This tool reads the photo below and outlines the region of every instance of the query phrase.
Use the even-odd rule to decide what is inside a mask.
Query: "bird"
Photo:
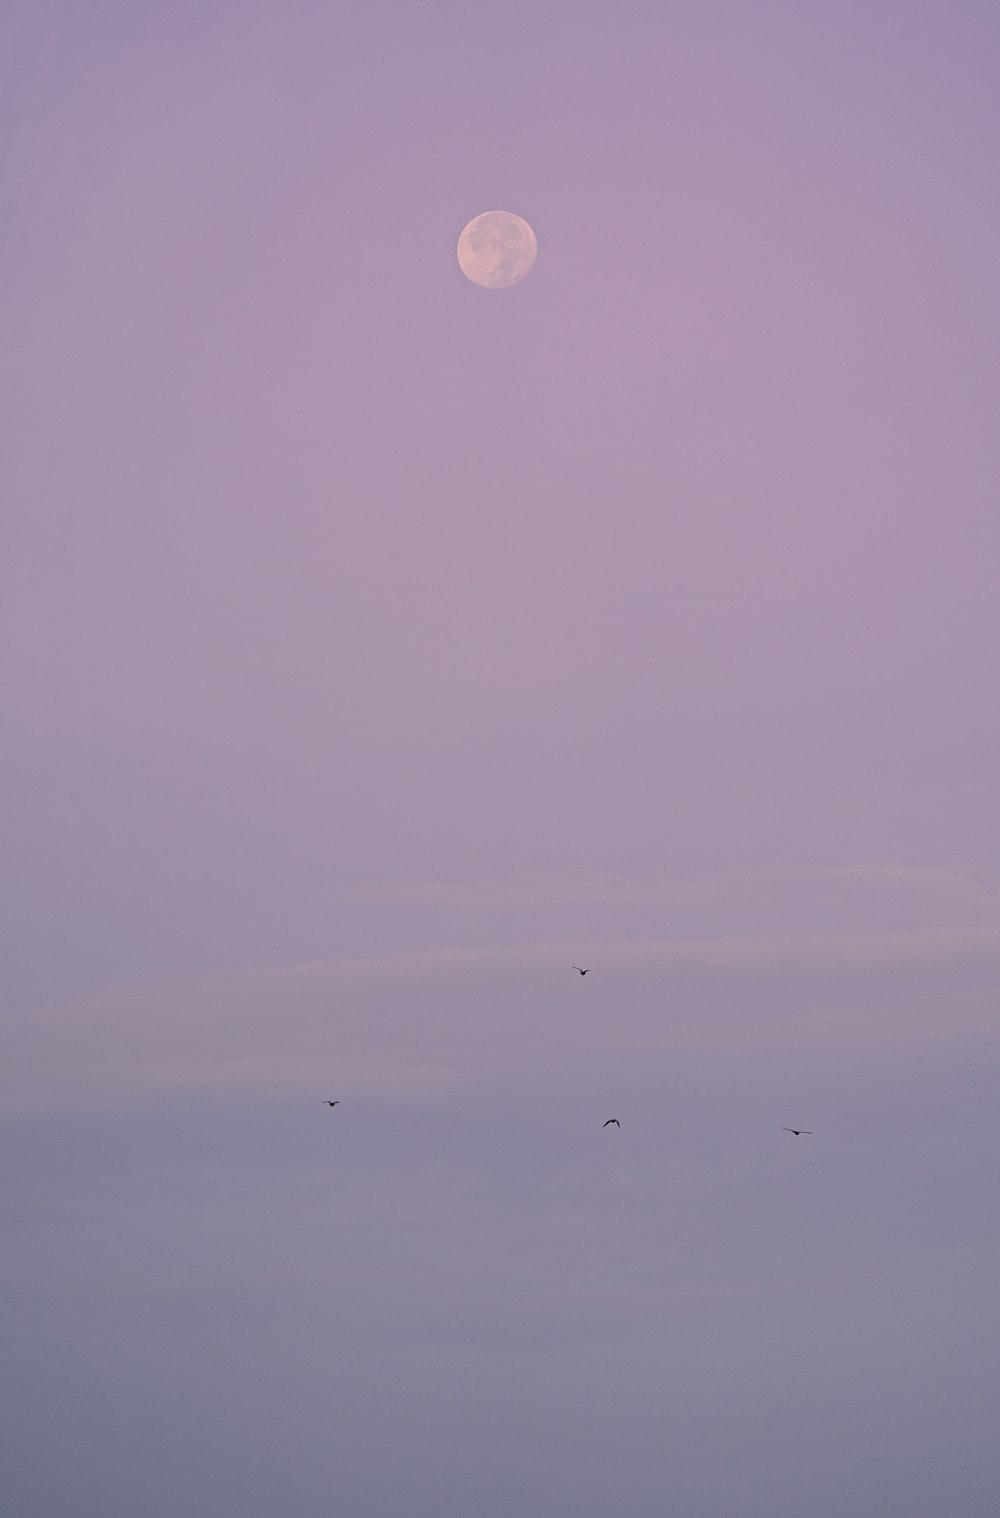
[[[332,1108],[339,1104],[339,1099],[335,1100],[328,1099],[324,1099],[322,1104],[330,1106]]]
[[[621,1126],[619,1120],[615,1119],[610,1119],[602,1124],[602,1128],[613,1124],[620,1127]]]
[[[810,1130],[797,1130],[793,1128],[786,1127],[782,1124],[782,1131],[786,1131],[792,1133],[796,1136],[799,1136],[803,1134],[809,1135],[814,1131]]]
[[[579,972],[582,977],[589,973],[589,969],[585,969],[574,965],[572,967]]]

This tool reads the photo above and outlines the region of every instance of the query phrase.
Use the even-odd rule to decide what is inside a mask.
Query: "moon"
[[[471,282],[488,289],[506,288],[525,278],[534,265],[537,253],[537,239],[531,226],[516,214],[506,211],[488,211],[475,217],[465,226],[458,241],[457,256],[462,272]]]

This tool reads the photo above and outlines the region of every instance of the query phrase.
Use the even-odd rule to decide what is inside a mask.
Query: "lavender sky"
[[[1000,700],[1000,9],[984,0],[413,3],[0,0],[0,436],[3,890],[4,1401],[0,1417],[3,1518],[512,1518],[846,1518],[992,1518],[996,1511],[1000,1239]],[[462,278],[454,243],[472,215],[513,210],[536,229],[539,261],[521,285],[487,292]]]

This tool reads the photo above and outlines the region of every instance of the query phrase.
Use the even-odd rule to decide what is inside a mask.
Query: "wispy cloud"
[[[508,881],[418,881],[375,884],[357,890],[344,899],[382,903],[497,910],[564,905],[594,906],[633,905],[642,907],[703,906],[732,904],[750,895],[757,899],[794,890],[811,894],[827,894],[831,885],[838,886],[840,897],[869,897],[875,892],[887,900],[905,901],[915,896],[1000,910],[1000,895],[986,883],[957,867],[904,863],[888,860],[864,860],[792,869],[730,871],[709,879],[680,879],[602,874],[575,876],[553,873],[536,874]]]
[[[1000,896],[984,883],[958,868],[903,864],[891,861],[869,860],[802,871],[773,874],[769,878],[790,881],[835,881],[860,888],[879,889],[889,892],[916,892],[1000,908]]]
[[[707,902],[717,897],[722,889],[717,883],[667,879],[645,880],[609,875],[574,877],[552,873],[528,876],[513,882],[421,882],[375,885],[353,894],[353,899],[438,906],[461,906],[498,909],[555,904],[599,905],[604,904],[669,905]]]
[[[582,984],[569,968],[584,947],[578,942],[434,950],[334,962],[165,978],[108,987],[101,993],[11,1013],[1,1087],[7,1112],[43,1110],[54,1102],[115,1107],[182,1097],[223,1102],[252,1091],[262,1102],[344,1087],[382,1099],[445,1095],[514,1070],[520,1075],[617,1054],[768,1045],[820,1049],[864,1033],[866,1041],[921,1036],[950,1037],[960,1016],[978,1026],[986,999],[1000,987],[1000,928],[962,926],[896,933],[621,939],[602,942],[590,956],[595,975]],[[947,998],[951,1016],[942,1019],[940,998]]]

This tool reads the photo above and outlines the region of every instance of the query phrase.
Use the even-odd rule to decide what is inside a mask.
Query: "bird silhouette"
[[[323,1102],[324,1105],[328,1105],[332,1108],[339,1104],[339,1099],[335,1100],[325,1099]]]
[[[621,1127],[619,1120],[615,1119],[610,1119],[602,1124],[602,1127],[608,1126],[612,1124]]]
[[[804,1134],[808,1135],[812,1134],[813,1130],[797,1130],[793,1128],[786,1127],[782,1124],[782,1131],[786,1131],[792,1133],[796,1136]]]
[[[585,969],[574,965],[575,966],[571,966],[576,970],[583,976],[589,973],[589,969]]]

